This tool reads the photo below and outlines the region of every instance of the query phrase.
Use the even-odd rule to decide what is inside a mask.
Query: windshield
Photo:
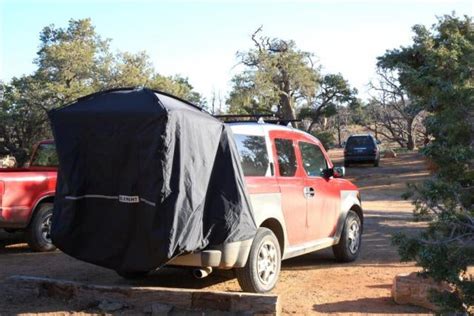
[[[43,143],[38,146],[36,151],[32,159],[30,166],[39,167],[58,167],[58,159],[55,144],[51,143]]]
[[[374,145],[374,143],[371,137],[369,136],[353,136],[349,138],[347,142],[347,146],[348,148],[361,147],[373,147]]]

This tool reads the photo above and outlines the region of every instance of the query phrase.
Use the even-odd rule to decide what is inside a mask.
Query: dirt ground
[[[390,241],[392,234],[399,232],[410,234],[416,233],[424,224],[412,221],[412,205],[399,197],[406,190],[406,182],[417,182],[429,176],[422,158],[418,153],[404,153],[393,159],[382,159],[380,167],[376,168],[369,165],[355,166],[347,169],[347,178],[355,182],[361,190],[365,219],[362,249],[360,257],[356,262],[349,264],[340,264],[335,261],[330,249],[287,260],[283,262],[279,283],[273,292],[280,295],[283,313],[288,314],[360,314],[374,313],[381,314],[418,314],[429,312],[418,307],[397,305],[391,298],[390,290],[394,275],[401,273],[408,273],[419,269],[412,263],[400,263],[398,254]],[[216,271],[205,279],[195,280],[188,269],[167,268],[154,272],[147,279],[133,282],[124,280],[111,271],[75,260],[58,251],[51,253],[32,253],[27,247],[20,234],[7,234],[0,230],[0,315],[8,314],[50,312],[77,312],[87,310],[86,306],[72,306],[65,302],[23,293],[10,287],[5,281],[9,276],[16,275],[40,276],[87,282],[92,284],[158,286],[230,291],[241,291],[232,271]],[[330,152],[335,164],[341,164],[342,150],[334,150]]]

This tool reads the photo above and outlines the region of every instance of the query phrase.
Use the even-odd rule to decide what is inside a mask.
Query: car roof
[[[287,131],[300,134],[315,139],[319,143],[320,143],[319,139],[308,133],[294,127],[281,125],[262,122],[235,122],[231,123],[225,123],[231,127],[233,132],[237,134],[253,135],[258,136],[263,136],[270,131]]]
[[[348,138],[355,137],[370,137],[374,138],[375,137],[371,134],[367,133],[368,134],[354,134],[349,136]]]
[[[42,144],[54,144],[54,140],[52,139],[49,139],[41,141],[37,144],[41,145]]]

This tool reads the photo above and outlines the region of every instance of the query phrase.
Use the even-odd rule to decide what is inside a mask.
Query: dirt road
[[[381,167],[362,166],[352,167],[347,170],[347,178],[354,181],[361,190],[365,215],[365,227],[361,256],[356,262],[349,264],[340,264],[335,261],[330,250],[323,251],[284,261],[279,282],[274,292],[280,294],[284,313],[305,314],[322,313],[426,313],[426,310],[409,306],[401,306],[394,303],[389,295],[393,277],[399,273],[407,273],[418,269],[411,263],[400,263],[395,247],[390,244],[391,234],[401,231],[410,234],[414,233],[424,224],[412,222],[412,205],[400,198],[406,187],[406,182],[420,181],[428,176],[422,157],[413,153],[405,153],[394,159],[381,160]],[[241,291],[231,271],[216,272],[201,280],[194,279],[189,270],[166,268],[155,272],[144,280],[132,282],[123,280],[111,271],[75,260],[59,252],[49,253],[31,253],[23,242],[21,235],[9,235],[0,231],[0,315],[17,313],[52,312],[67,312],[87,310],[87,306],[72,306],[67,303],[45,298],[30,297],[8,287],[5,282],[6,277],[17,274],[42,276],[81,281],[97,284],[125,284],[190,288],[201,288],[230,291]],[[342,151],[331,151],[333,161],[340,163]]]

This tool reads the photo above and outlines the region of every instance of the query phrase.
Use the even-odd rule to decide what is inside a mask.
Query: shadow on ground
[[[376,298],[363,298],[363,299],[340,301],[332,303],[318,304],[313,306],[313,311],[321,313],[356,313],[379,314],[394,314],[389,309],[392,304],[393,308],[398,307],[391,297],[378,297]],[[404,310],[403,314],[418,314],[428,312],[424,308],[412,307],[408,312],[408,310]]]

